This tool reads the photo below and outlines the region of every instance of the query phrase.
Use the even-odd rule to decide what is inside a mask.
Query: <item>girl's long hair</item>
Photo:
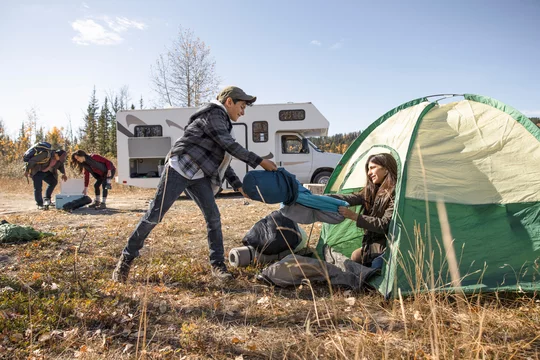
[[[386,209],[393,200],[395,192],[395,188],[397,181],[397,163],[393,156],[387,153],[382,153],[370,155],[365,165],[366,179],[366,185],[362,191],[366,202],[365,206],[366,210],[376,216],[383,216]],[[388,171],[388,173],[382,183],[379,185],[374,184],[372,180],[368,175],[369,167],[369,163],[373,163],[382,167]]]
[[[84,169],[84,167],[83,163],[79,163],[75,158],[75,156],[80,156],[85,158],[85,162],[88,155],[85,151],[81,150],[76,150],[71,156],[70,167],[75,170],[79,172],[80,175]]]

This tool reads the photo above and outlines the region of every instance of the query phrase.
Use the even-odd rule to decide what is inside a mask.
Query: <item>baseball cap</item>
[[[249,105],[253,104],[257,99],[255,96],[247,95],[243,90],[238,87],[234,86],[228,86],[223,89],[217,96],[217,100],[223,103],[229,96],[235,101],[241,100],[245,101]]]

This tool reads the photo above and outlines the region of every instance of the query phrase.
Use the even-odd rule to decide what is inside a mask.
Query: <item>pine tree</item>
[[[86,115],[84,117],[84,125],[81,131],[81,146],[88,152],[94,152],[97,147],[96,141],[97,137],[97,121],[96,116],[98,108],[98,101],[96,97],[96,91],[94,87],[88,106]]]
[[[141,94],[140,103],[140,109],[144,109],[144,107],[143,98]]]
[[[17,142],[22,149],[26,149],[30,147],[31,145],[31,128],[27,127],[24,122],[23,122],[20,129],[19,136],[17,140]]]
[[[15,147],[14,152],[13,159],[21,159],[25,151],[31,146],[32,128],[31,126],[26,126],[24,122],[23,122],[20,130],[19,135],[15,143]]]
[[[108,152],[109,148],[109,133],[110,111],[108,105],[108,99],[105,97],[104,104],[101,109],[99,118],[97,124],[97,136],[96,140],[98,153],[104,155]]]
[[[7,158],[10,153],[13,149],[12,148],[12,142],[8,135],[6,134],[4,121],[0,118],[0,155],[3,161],[10,161]]]
[[[111,105],[112,110],[110,114],[109,130],[108,153],[112,154],[115,158],[117,155],[117,150],[116,143],[117,139],[116,132],[117,131],[116,118],[117,112],[121,110],[120,106],[120,102],[116,96]]]
[[[45,140],[45,137],[44,130],[42,126],[41,126],[37,129],[36,130],[36,136],[35,143],[40,142]]]

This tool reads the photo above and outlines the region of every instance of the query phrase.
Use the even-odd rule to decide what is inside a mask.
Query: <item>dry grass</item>
[[[424,295],[386,302],[377,293],[337,290],[331,293],[325,285],[284,289],[266,287],[255,282],[256,268],[233,269],[236,280],[226,287],[215,283],[209,275],[206,234],[203,217],[192,201],[179,200],[148,238],[141,258],[137,259],[128,284],[119,286],[109,280],[117,257],[144,210],[139,198],[151,198],[153,191],[115,186],[111,195],[108,213],[76,213],[27,211],[10,214],[2,217],[11,223],[30,225],[42,231],[53,231],[55,236],[27,243],[0,245],[0,358],[93,359],[167,359],[171,358],[260,359],[274,358],[299,359],[425,359],[429,358],[454,359],[538,359],[540,355],[540,302],[534,298],[501,299],[494,295],[468,298],[459,307],[451,295]],[[242,198],[219,198],[226,250],[239,245],[244,234],[258,220],[278,207],[252,202],[245,206]],[[6,194],[12,198],[32,200],[32,191],[23,180],[0,178],[1,196]],[[120,201],[134,206],[116,209],[114,204]],[[314,239],[318,238],[319,227],[315,226]]]

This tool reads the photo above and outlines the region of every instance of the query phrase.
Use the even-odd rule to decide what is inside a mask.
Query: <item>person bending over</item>
[[[108,193],[111,187],[111,180],[114,176],[116,171],[115,167],[111,161],[97,154],[92,154],[88,155],[84,150],[78,150],[71,155],[71,167],[78,170],[80,175],[84,170],[84,188],[83,193],[86,197],[88,191],[89,179],[90,174],[97,180],[94,184],[95,197],[94,202],[89,205],[89,208],[98,209],[105,209]],[[101,197],[100,187],[103,191],[103,197]]]

